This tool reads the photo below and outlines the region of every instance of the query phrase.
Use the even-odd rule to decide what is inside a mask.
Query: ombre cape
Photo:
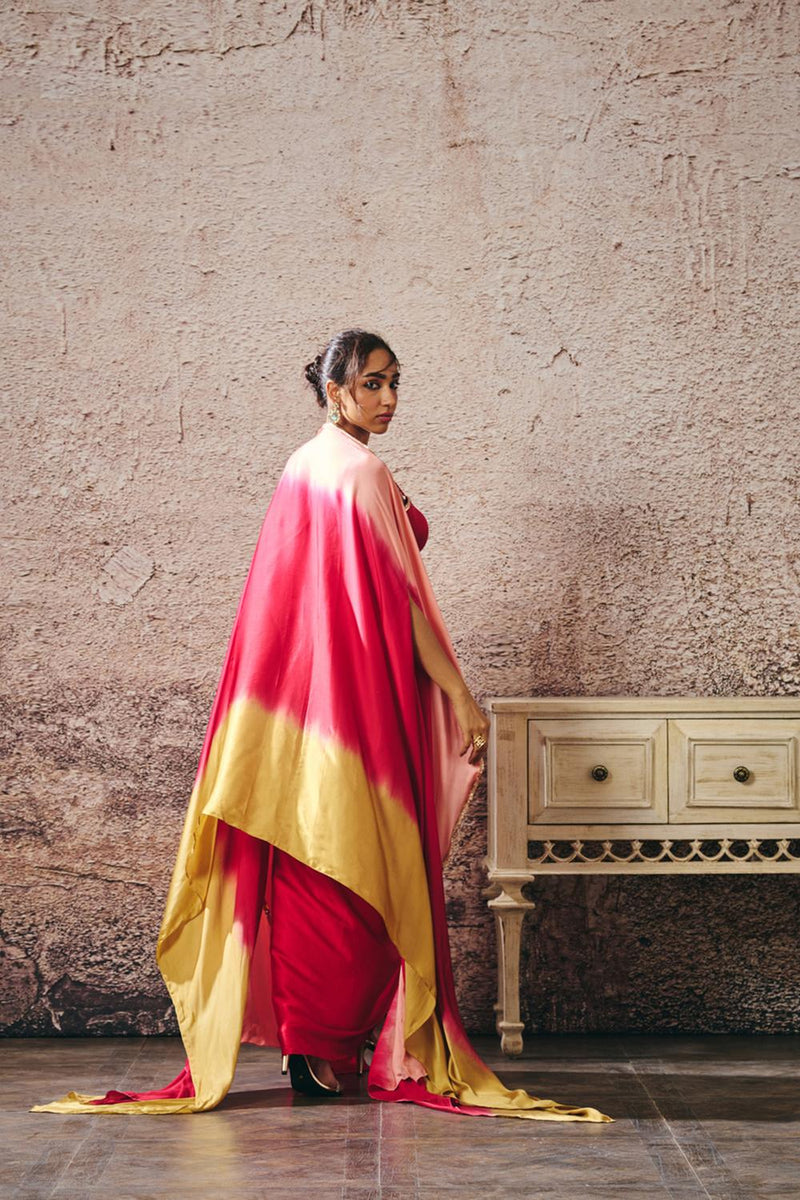
[[[402,960],[399,981],[368,1072],[369,1095],[380,1100],[408,1100],[453,1112],[560,1120],[610,1121],[595,1108],[570,1106],[505,1088],[471,1048],[458,1014],[452,977],[441,868],[457,821],[483,770],[459,752],[464,739],[448,697],[423,670],[415,653],[409,597],[421,608],[455,666],[457,661],[397,485],[385,463],[368,447],[329,421],[288,460],[268,506],[237,611],[203,745],[157,942],[156,959],[175,1008],[186,1055],[184,1070],[167,1087],[151,1093],[108,1092],[103,1098],[75,1094],[32,1110],[61,1112],[186,1113],[215,1108],[231,1085],[241,1042],[277,1045],[270,979],[269,925],[264,903],[269,844],[336,880],[376,909]]]

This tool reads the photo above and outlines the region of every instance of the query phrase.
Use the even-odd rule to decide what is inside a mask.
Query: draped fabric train
[[[455,824],[477,785],[482,767],[459,753],[463,737],[450,701],[419,665],[414,648],[410,599],[424,612],[452,663],[457,660],[419,552],[429,533],[424,516],[404,499],[388,468],[370,448],[329,422],[290,456],[268,506],[237,611],[195,778],[156,949],[157,962],[174,1004],[186,1053],[185,1067],[166,1088],[150,1093],[118,1092],[92,1097],[74,1093],[34,1111],[157,1113],[202,1111],[218,1104],[230,1087],[241,1042],[284,1046],[285,1051],[349,1055],[373,1018],[389,1005],[367,1079],[374,1099],[413,1102],[460,1114],[603,1122],[612,1119],[592,1107],[563,1104],[505,1088],[471,1047],[457,1012],[441,874]],[[342,993],[327,1010],[319,1004],[319,970],[338,981]],[[316,923],[319,936],[311,943],[306,935]]]

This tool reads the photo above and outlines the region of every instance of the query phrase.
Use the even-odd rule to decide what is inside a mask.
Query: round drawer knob
[[[744,783],[749,779],[751,772],[746,766],[741,765],[736,767],[733,772],[733,777],[739,782]]]
[[[609,773],[608,768],[603,765],[596,765],[591,770],[592,777],[597,781],[603,781],[608,778]]]

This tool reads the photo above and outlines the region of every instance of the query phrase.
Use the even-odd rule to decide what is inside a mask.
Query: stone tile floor
[[[36,1200],[53,1197],[173,1200],[219,1198],[286,1200],[449,1200],[484,1197],[615,1200],[712,1198],[719,1200],[800,1196],[800,1036],[637,1036],[530,1037],[522,1060],[504,1060],[495,1039],[476,1039],[476,1047],[507,1083],[566,1103],[590,1104],[616,1118],[613,1125],[457,1117],[415,1107],[370,1101],[363,1082],[350,1078],[348,1095],[334,1101],[297,1097],[280,1074],[278,1051],[244,1046],[232,1090],[218,1110],[191,1116],[70,1116],[28,1113],[29,1105],[57,1098],[72,1089],[96,1094],[112,1086],[146,1089],[163,1085],[178,1072],[184,1060],[179,1040],[166,1038],[8,1040],[0,1044],[0,1070],[2,1074],[0,1196]]]

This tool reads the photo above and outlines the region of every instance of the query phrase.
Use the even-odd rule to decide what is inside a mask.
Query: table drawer
[[[726,718],[676,718],[669,720],[669,821],[689,823],[704,822],[734,823],[797,820],[800,812],[797,782],[800,739],[800,719]]]
[[[528,819],[531,824],[623,824],[637,822],[664,822],[667,818],[667,720],[662,718],[623,717],[588,719],[532,719],[528,721],[529,805]]]

